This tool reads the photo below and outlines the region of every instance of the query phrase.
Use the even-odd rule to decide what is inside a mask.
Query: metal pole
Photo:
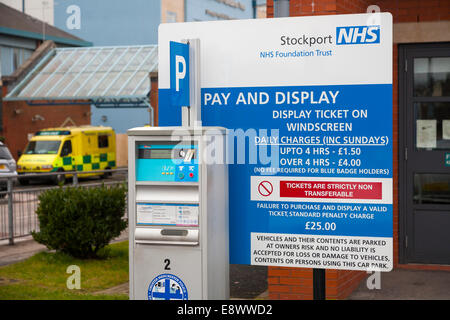
[[[189,120],[189,125],[192,127],[201,126],[201,96],[200,63],[200,39],[189,39],[189,64],[190,78],[189,77],[190,85],[190,97]]]
[[[154,126],[155,123],[154,118],[155,118],[154,113],[154,109],[150,103],[151,102],[147,99],[146,99],[142,102],[148,107],[147,111],[148,110],[150,114],[149,118],[150,120],[150,126]],[[151,79],[150,82],[151,84]]]
[[[78,186],[78,176],[76,171],[73,175],[73,184],[74,186]]]
[[[181,109],[181,126],[185,128],[190,126],[191,125],[190,114],[190,107],[192,106],[182,106]],[[181,42],[189,45],[189,40],[187,39],[182,39],[182,41]],[[190,79],[190,83],[191,81],[191,75],[192,71],[191,70],[191,65],[190,67],[190,73],[189,75]],[[189,55],[190,53],[190,48],[189,50]],[[190,60],[188,62],[190,65]],[[192,99],[190,96],[190,100]],[[188,58],[191,59],[191,57]]]
[[[313,299],[316,300],[325,300],[326,298],[326,288],[325,273],[326,269],[315,269],[317,268],[313,269]]]
[[[8,202],[8,216],[9,236],[9,245],[14,245],[14,230],[13,209],[13,182],[12,178],[8,178],[7,182]]]

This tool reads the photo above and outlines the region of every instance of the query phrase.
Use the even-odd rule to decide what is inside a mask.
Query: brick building
[[[118,108],[142,108],[146,114],[143,120],[153,126],[154,116],[158,111],[151,106],[157,104],[156,84],[157,78],[157,45],[137,46],[121,46],[78,48],[55,48],[51,42],[46,42],[37,50],[28,61],[11,76],[7,78],[4,102],[5,122],[5,136],[14,152],[19,152],[24,146],[28,137],[38,129],[61,126],[78,126],[90,123],[91,104],[96,108],[106,108],[114,110]],[[123,162],[118,161],[118,165],[126,165],[126,150],[121,143],[126,143],[126,135],[122,133],[116,144],[119,160],[123,158]],[[15,123],[23,123],[23,126],[14,126]]]
[[[393,79],[394,195],[394,268],[450,271],[450,239],[448,235],[450,224],[450,170],[449,163],[445,164],[445,157],[450,154],[450,139],[448,135],[450,114],[450,1],[446,0],[421,1],[417,0],[306,0],[290,0],[289,7],[290,16],[300,16],[366,13],[370,5],[378,6],[381,12],[390,12],[393,17]],[[313,299],[313,284],[312,269],[268,267],[269,299]],[[326,299],[345,299],[368,274],[360,271],[326,270]],[[418,136],[417,121],[428,121],[436,126],[434,143],[427,146],[420,145]],[[267,0],[267,17],[274,18],[274,0]]]
[[[47,40],[18,68],[11,75],[2,77],[1,104],[1,128],[0,133],[16,161],[28,142],[29,138],[36,132],[45,128],[75,125],[85,125],[90,124],[90,104],[75,104],[65,105],[62,100],[60,104],[45,104],[44,100],[41,104],[35,105],[31,105],[26,101],[8,101],[2,100],[9,92],[43,57],[46,54],[55,47],[55,43],[49,40]]]
[[[91,46],[92,44],[10,7],[0,2],[0,25],[1,85],[1,93],[0,98],[4,98],[7,94],[40,60],[49,51],[56,47],[64,47],[71,46],[80,47]],[[90,105],[48,105],[30,106],[26,101],[6,101],[0,99],[0,133],[16,160],[27,144],[29,135],[41,129],[65,124],[70,125],[79,125],[90,124]]]

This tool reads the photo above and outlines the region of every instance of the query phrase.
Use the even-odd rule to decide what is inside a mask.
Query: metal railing
[[[23,187],[19,185],[18,179],[47,180],[53,180],[57,177],[70,175],[73,183],[65,183],[62,187],[80,186],[86,188],[90,188],[103,185],[107,186],[111,186],[123,183],[127,181],[127,168],[90,171],[72,171],[32,174],[25,174],[0,177],[0,185],[6,185],[6,191],[0,191],[0,240],[4,240],[8,239],[10,245],[14,245],[14,239],[17,238],[31,235],[31,231],[39,231],[39,223],[36,212],[39,202],[39,195],[46,190],[61,187],[58,185],[34,185]],[[121,172],[126,173],[122,179],[108,181],[108,179],[99,182],[91,180],[81,181],[80,175],[90,173],[103,174],[108,176]],[[126,218],[128,217],[127,208],[124,214]]]

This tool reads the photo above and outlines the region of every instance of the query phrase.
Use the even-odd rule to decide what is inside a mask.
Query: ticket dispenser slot
[[[227,168],[224,162],[218,164],[202,163],[200,155],[206,147],[205,136],[210,134],[205,130],[183,130],[183,134],[177,133],[178,140],[173,139],[174,134],[179,128],[161,128],[144,127],[129,130],[129,214],[130,246],[130,299],[229,299],[228,268],[228,179]],[[225,129],[216,127],[213,135],[222,140],[225,136]]]
[[[198,230],[180,229],[157,229],[141,228],[137,228],[135,232],[135,239],[136,243],[145,244],[165,244],[190,245],[198,245],[199,235]]]

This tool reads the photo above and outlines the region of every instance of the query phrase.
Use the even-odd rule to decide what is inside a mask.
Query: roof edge
[[[3,81],[3,85],[9,88],[19,84],[22,79],[26,76],[27,72],[36,66],[49,52],[53,50],[56,46],[54,42],[50,40],[46,40],[36,49],[34,51],[30,57],[10,75],[1,77]]]
[[[42,40],[43,36],[42,34],[33,32],[5,27],[0,27],[0,33],[21,37],[34,39],[38,40]],[[62,37],[58,37],[49,35],[45,35],[45,40],[51,40],[56,43],[68,45],[73,46],[88,47],[93,46],[93,43],[88,41],[72,39]]]

